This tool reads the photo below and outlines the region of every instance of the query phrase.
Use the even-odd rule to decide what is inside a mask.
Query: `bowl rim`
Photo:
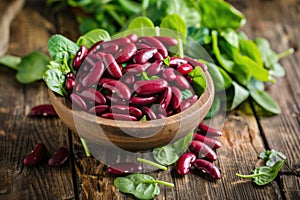
[[[194,112],[204,107],[208,104],[212,104],[212,100],[214,97],[214,86],[212,78],[208,70],[204,71],[206,78],[206,89],[192,106],[185,110],[179,113],[161,119],[142,121],[130,121],[110,119],[103,118],[87,112],[82,110],[76,110],[72,109],[72,104],[67,98],[56,93],[49,88],[48,89],[48,94],[53,98],[50,98],[51,102],[54,98],[56,102],[61,105],[59,106],[65,108],[74,115],[76,115],[76,118],[81,118],[90,121],[95,122],[99,124],[112,126],[113,125],[120,127],[121,126],[125,128],[129,128],[134,126],[139,127],[149,127],[149,124],[151,127],[160,126],[164,121],[164,124],[172,124],[182,120],[182,119],[186,118]]]

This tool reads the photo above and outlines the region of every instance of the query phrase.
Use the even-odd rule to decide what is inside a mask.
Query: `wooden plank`
[[[22,160],[31,150],[36,143],[43,142],[47,147],[49,154],[53,154],[59,146],[69,146],[68,137],[68,132],[59,119],[55,118],[46,118],[48,119],[34,118],[29,116],[30,110],[33,106],[49,102],[46,86],[43,82],[39,82],[25,86],[16,82],[14,71],[1,67],[0,68],[0,102],[1,100],[0,109],[0,147],[1,151],[0,160],[0,199],[74,199],[74,194],[71,165],[70,161],[66,166],[59,168],[50,168],[47,164],[47,158],[40,166],[32,167],[27,167],[22,164]],[[46,52],[48,38],[53,31],[54,27],[48,20],[41,16],[37,9],[27,8],[19,14],[12,26],[11,44],[8,53],[21,56],[34,50],[38,50]]]
[[[286,175],[282,175],[280,178],[281,185],[285,199],[290,200],[299,199],[300,197],[300,177],[296,176]]]

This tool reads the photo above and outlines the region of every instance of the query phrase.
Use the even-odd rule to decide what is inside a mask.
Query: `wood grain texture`
[[[300,177],[288,175],[283,175],[279,177],[281,178],[280,179],[281,187],[282,188],[285,199],[290,200],[299,199],[300,195]]]
[[[49,158],[59,146],[65,146],[69,149],[68,131],[58,118],[35,118],[29,116],[31,107],[41,104],[49,103],[47,88],[43,82],[39,82],[25,86],[18,83],[15,78],[15,72],[0,66],[0,112],[0,147],[1,151],[0,158],[0,199],[74,199],[74,194],[71,165],[71,162],[61,168],[51,168],[46,164]],[[26,7],[22,12],[20,12],[12,27],[12,34],[10,46],[8,53],[21,56],[31,51],[36,50],[44,51],[51,33],[46,26],[51,23],[41,16],[38,10]],[[27,167],[22,164],[24,158],[38,142],[43,142],[46,146],[48,150],[48,157],[40,166],[32,167]]]

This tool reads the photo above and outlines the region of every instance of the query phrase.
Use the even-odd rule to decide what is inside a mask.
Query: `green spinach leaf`
[[[172,145],[175,151],[178,155],[180,155],[185,152],[188,148],[193,138],[193,132],[192,130],[189,134],[184,137],[173,143],[173,145]]]
[[[124,193],[128,193],[134,195],[136,198],[141,199],[152,199],[157,195],[160,193],[160,188],[159,190],[158,184],[161,184],[169,187],[173,187],[175,185],[174,184],[158,180],[156,180],[152,177],[146,174],[133,174],[123,177],[117,177],[114,181],[114,186],[120,191]]]
[[[168,16],[164,17],[160,25],[160,28],[173,30],[176,32],[171,32],[168,30],[166,31],[169,32],[169,37],[172,37],[177,39],[181,39],[184,41],[185,41],[187,33],[187,29],[185,21],[178,15],[176,14],[172,14],[170,15],[166,15]],[[163,35],[167,34],[166,33],[162,33],[162,36]],[[165,31],[163,30],[161,30],[161,32]]]
[[[220,32],[220,36],[224,38],[230,45],[236,48],[239,48],[239,41],[238,34],[232,29],[227,29],[225,30]]]
[[[128,26],[126,32],[130,33],[132,31],[138,35],[138,36],[149,35],[155,35],[155,27],[153,23],[150,19],[146,17],[141,16],[133,19]]]
[[[106,30],[102,29],[96,29],[91,31],[79,37],[77,41],[77,45],[81,46],[84,45],[89,48],[94,44],[97,42],[102,40],[107,41],[111,39],[109,34]]]
[[[46,69],[46,65],[49,63],[50,59],[45,54],[38,52],[31,52],[31,53],[23,57],[21,61],[18,66],[18,71],[16,75],[16,78],[20,83],[25,84],[31,83],[38,80],[42,79],[42,75]]]
[[[52,36],[51,37],[48,42],[48,51],[51,57],[56,61],[61,61],[68,60],[78,52],[79,47],[76,43],[61,35],[57,34]]]
[[[196,94],[200,97],[204,92],[206,89],[206,77],[204,72],[200,66],[196,66],[188,75],[193,79],[193,83],[192,85],[194,89]]]
[[[7,55],[3,55],[5,56],[0,57],[0,64],[15,70],[18,70],[18,66],[21,62],[22,60],[23,59],[17,56]]]
[[[228,110],[232,110],[234,109],[248,98],[249,94],[249,92],[244,88],[234,81],[232,83],[232,88],[233,90],[231,94],[228,94],[232,96],[232,98],[229,103],[228,101],[227,108]]]
[[[170,165],[176,162],[178,159],[179,158],[174,148],[170,145],[167,145],[159,148],[155,148],[152,152],[154,159],[159,163],[163,165]]]
[[[200,12],[201,16],[201,24],[211,29],[222,30],[224,30],[228,28],[231,28],[235,30],[243,26],[246,22],[246,20],[243,14],[228,3],[222,0],[201,0],[199,3]]]
[[[282,153],[273,149],[269,150],[267,150],[263,152],[262,151],[259,155],[259,158],[264,159],[266,162],[266,166],[267,166],[271,167],[275,165],[275,163],[279,161],[280,160],[285,160],[286,158],[286,156]]]

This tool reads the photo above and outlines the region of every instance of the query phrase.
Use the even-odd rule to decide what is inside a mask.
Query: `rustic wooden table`
[[[227,114],[221,139],[223,146],[218,152],[218,160],[216,164],[222,172],[223,178],[217,181],[211,180],[200,174],[190,174],[182,177],[177,175],[171,166],[167,171],[154,172],[150,173],[153,177],[175,183],[175,188],[160,187],[162,192],[155,199],[271,199],[300,199],[300,155],[299,151],[300,143],[299,135],[300,127],[300,67],[299,39],[300,27],[300,2],[296,0],[229,0],[233,4],[245,14],[248,20],[244,30],[250,37],[263,36],[270,40],[273,48],[278,52],[291,47],[296,49],[295,54],[281,61],[286,70],[286,76],[278,80],[276,84],[268,91],[279,103],[282,113],[276,116],[267,118],[257,117],[254,109],[251,114],[246,114],[239,109]],[[49,103],[46,86],[42,81],[28,85],[21,85],[16,80],[14,71],[0,66],[0,199],[132,199],[132,197],[118,192],[113,185],[113,178],[107,174],[105,166],[92,157],[86,157],[78,137],[70,132],[58,118],[33,118],[28,115],[32,107],[41,104]],[[22,56],[34,50],[47,53],[47,40],[53,33],[60,33],[74,40],[78,37],[78,31],[74,17],[67,10],[54,16],[49,14],[45,8],[44,1],[28,0],[11,25],[9,49],[7,53]],[[237,172],[245,174],[249,174],[257,163],[257,154],[264,150],[273,148],[287,155],[286,164],[275,181],[263,187],[259,187],[248,180],[243,180],[235,176]],[[58,146],[66,146],[71,151],[71,156],[67,165],[61,168],[51,168],[46,163],[40,166],[31,168],[25,167],[22,163],[23,158],[37,142],[43,142],[50,152],[54,152]],[[0,10],[6,10],[3,6]]]

